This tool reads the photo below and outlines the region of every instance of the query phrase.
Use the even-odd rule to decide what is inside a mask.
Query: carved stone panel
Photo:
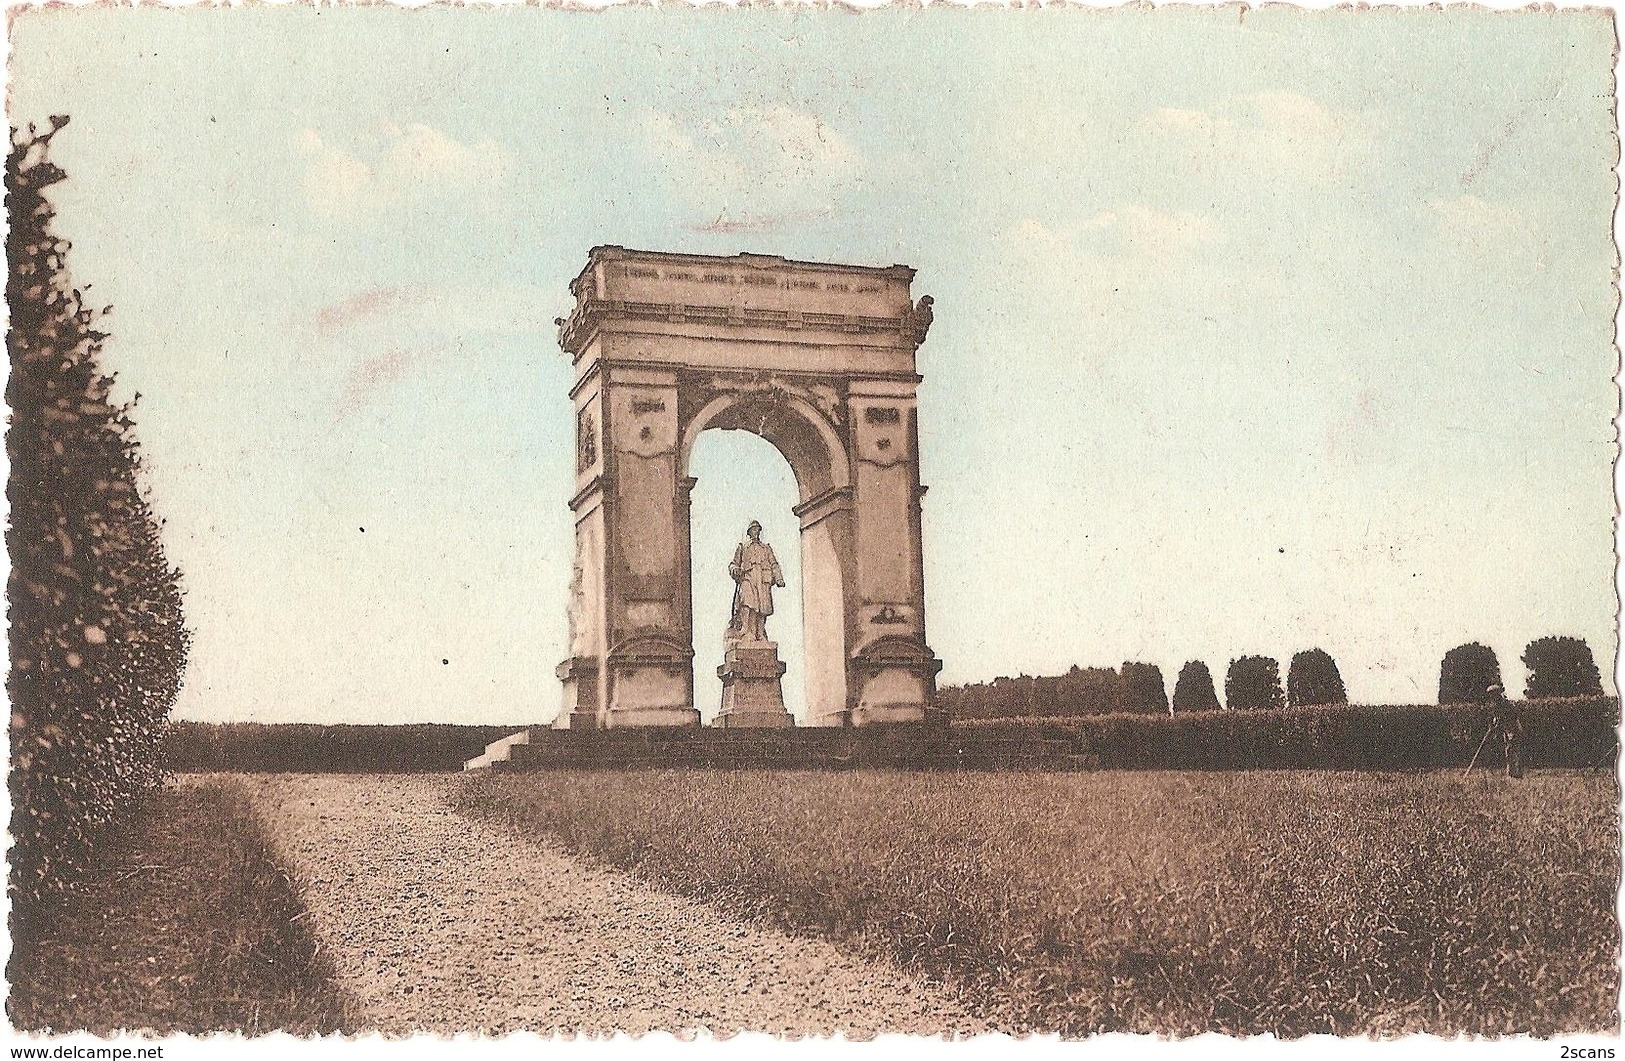
[[[569,643],[571,656],[593,656],[602,654],[600,621],[603,596],[602,575],[603,552],[601,536],[601,523],[595,519],[588,519],[576,525],[576,548],[570,584],[570,600],[568,614]]]
[[[624,602],[674,599],[676,594],[678,528],[674,488],[674,458],[670,453],[651,457],[629,452],[620,461],[616,489],[621,565],[619,595]]]
[[[674,452],[677,439],[677,401],[675,388],[650,388],[630,386],[616,388],[611,392],[612,412],[615,424],[614,436],[617,450],[647,457]]]
[[[715,397],[722,394],[756,395],[771,400],[778,397],[799,399],[823,415],[832,426],[838,429],[845,424],[845,411],[840,389],[834,383],[811,381],[778,374],[762,373],[710,373],[695,376],[686,381],[684,409],[686,417]]]
[[[914,578],[912,560],[914,553],[913,528],[909,509],[913,499],[912,468],[899,464],[861,469],[857,493],[857,544],[860,599],[867,603],[882,604],[908,601],[913,596]]]
[[[858,460],[884,467],[911,459],[908,423],[910,410],[899,403],[882,403],[862,404],[854,403],[857,419],[854,429]]]
[[[596,417],[593,408],[581,409],[578,415],[577,473],[583,475],[587,474],[596,466],[598,459],[599,441]]]

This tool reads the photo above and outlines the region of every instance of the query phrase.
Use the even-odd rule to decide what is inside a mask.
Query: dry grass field
[[[279,1029],[303,1035],[333,1032],[344,1026],[343,1000],[333,986],[331,967],[308,932],[299,893],[267,843],[244,788],[229,775],[192,779],[157,790],[137,813],[129,829],[102,852],[89,876],[34,926],[13,922],[13,951],[6,971],[11,988],[6,1007],[13,1028],[59,1034],[83,1029],[104,1037],[125,1028],[162,1034],[231,1030],[254,1036]]]
[[[1553,1034],[1617,1029],[1619,931],[1614,909],[1619,872],[1617,788],[1613,773],[1540,771],[1521,782],[1451,771],[1420,773],[822,773],[646,770],[468,776],[453,797],[466,814],[509,820],[525,831],[755,917],[898,960],[913,972],[943,981],[995,1026],[1079,1035],[1100,1031],[1377,1034]]]

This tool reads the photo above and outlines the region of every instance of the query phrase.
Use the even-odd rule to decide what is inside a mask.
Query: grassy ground
[[[1617,1029],[1619,929],[1614,910],[1619,864],[1616,782],[1612,774],[1544,772],[1520,782],[1457,773],[966,773],[630,771],[469,776],[454,796],[464,813],[504,819],[672,887],[795,929],[827,935],[947,982],[987,1017],[1012,1030],[1359,1034],[1550,1034]]]
[[[327,965],[302,923],[303,908],[292,883],[273,861],[244,795],[227,779],[162,789],[138,813],[131,829],[105,850],[96,870],[77,891],[30,923],[13,920],[13,953],[7,969],[11,990],[6,1009],[14,1028],[59,1033],[84,1029],[105,1036],[123,1028],[161,1033],[238,1030],[251,1035],[279,1029],[303,1035],[342,1027],[342,1008]]]

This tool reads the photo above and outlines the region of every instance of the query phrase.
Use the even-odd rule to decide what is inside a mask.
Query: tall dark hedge
[[[465,762],[481,754],[489,744],[512,734],[521,727],[442,724],[356,725],[213,723],[175,720],[168,723],[164,758],[169,769],[176,772],[399,773],[461,770]]]
[[[1439,693],[1439,704],[1487,702],[1489,686],[1502,684],[1500,667],[1493,649],[1474,641],[1448,650],[1441,662]]]
[[[1268,710],[1282,707],[1284,702],[1279,675],[1279,666],[1274,658],[1254,655],[1241,657],[1230,662],[1226,678],[1226,707],[1231,710]]]
[[[1159,667],[1153,664],[1125,661],[1121,667],[1122,710],[1133,713],[1150,714],[1168,714],[1169,706],[1164,677]]]
[[[1409,706],[1330,705],[1265,711],[1179,712],[1163,717],[1118,714],[1100,717],[958,721],[948,729],[958,743],[953,752],[963,764],[979,753],[982,765],[999,765],[998,756],[1024,755],[1028,761],[1008,764],[1035,768],[1034,756],[1053,755],[1056,766],[1087,765],[1110,769],[1402,769],[1425,767],[1465,767],[1471,762],[1496,712],[1486,703]],[[1618,755],[1619,699],[1602,697],[1528,701],[1520,706],[1523,763],[1530,767],[1590,768],[1614,771]],[[1500,766],[1486,745],[1476,759],[1479,768]]]
[[[1220,709],[1211,673],[1204,661],[1187,661],[1181,669],[1177,678],[1172,699],[1172,712],[1185,713],[1215,711]]]
[[[47,897],[64,889],[90,860],[99,838],[161,778],[160,744],[167,715],[179,688],[188,646],[177,573],[166,561],[156,521],[139,489],[139,461],[128,408],[115,403],[98,358],[107,335],[97,327],[106,310],[90,308],[66,272],[67,241],[53,234],[54,209],[42,193],[66,175],[48,159],[50,141],[68,120],[55,116],[48,130],[13,131],[6,169],[10,381],[6,393],[12,416],[5,443],[10,463],[8,544],[12,567],[8,582],[10,649],[12,847],[9,884],[15,915],[26,918]]]
[[[1521,660],[1529,671],[1526,692],[1528,698],[1602,696],[1601,678],[1591,650],[1584,640],[1572,637],[1553,636],[1536,639],[1528,644]]]
[[[1288,706],[1315,706],[1348,703],[1347,693],[1335,660],[1324,650],[1317,648],[1296,653],[1290,662],[1287,684]]]

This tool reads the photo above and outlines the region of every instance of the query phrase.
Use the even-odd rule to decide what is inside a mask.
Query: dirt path
[[[386,1034],[510,1031],[606,1033],[707,1028],[722,1035],[739,1029],[802,1034],[971,1031],[981,1027],[949,998],[895,970],[844,955],[832,946],[735,921],[703,904],[659,892],[619,872],[594,867],[449,810],[442,795],[452,779],[432,776],[261,775],[245,778],[275,843],[302,883],[316,936],[335,963],[343,991],[359,1005],[361,1022]]]

